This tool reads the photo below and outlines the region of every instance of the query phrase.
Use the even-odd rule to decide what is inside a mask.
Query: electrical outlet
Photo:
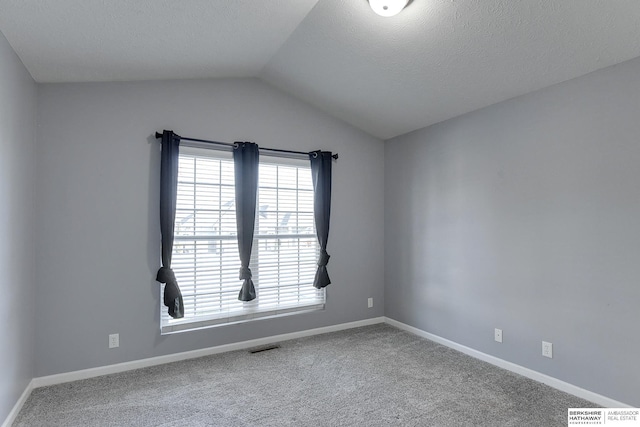
[[[115,333],[117,334],[110,334],[109,337],[109,348],[115,348],[119,347],[119,334]]]
[[[548,342],[542,341],[542,355],[545,357],[552,358],[553,356],[553,347],[552,343]]]
[[[502,330],[497,328],[496,327],[494,334],[495,335],[494,338],[496,342],[502,343]]]
[[[368,308],[372,308],[373,306],[373,298],[368,298]]]

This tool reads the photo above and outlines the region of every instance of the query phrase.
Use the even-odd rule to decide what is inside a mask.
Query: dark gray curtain
[[[183,298],[174,273],[171,268],[171,264],[174,236],[174,228],[176,205],[179,146],[180,138],[171,131],[164,130],[162,137],[161,168],[160,203],[160,215],[162,242],[162,267],[158,270],[156,280],[161,283],[165,283],[164,294],[164,305],[168,307],[168,314],[173,318],[184,318],[184,307]]]
[[[236,142],[233,152],[235,174],[236,216],[238,246],[241,264],[239,279],[244,281],[238,297],[239,301],[251,301],[257,297],[252,279],[252,274],[249,267],[253,241],[256,210],[258,182],[259,160],[259,149],[257,144],[249,142]]]
[[[316,151],[309,154],[310,160],[314,192],[314,216],[317,236],[320,246],[320,255],[317,263],[318,265],[314,281],[314,287],[320,289],[325,287],[331,283],[327,270],[327,266],[330,256],[326,250],[329,232],[331,201],[332,161],[332,152]]]

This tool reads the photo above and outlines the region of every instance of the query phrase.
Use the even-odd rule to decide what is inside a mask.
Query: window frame
[[[173,320],[161,307],[161,316],[160,320],[161,334],[168,334],[211,327],[241,323],[258,320],[324,310],[326,302],[326,289],[317,289],[313,287],[313,277],[308,285],[311,290],[305,290],[308,294],[315,293],[311,303],[305,304],[266,308],[260,306],[260,289],[259,260],[256,254],[259,250],[259,245],[267,239],[274,240],[274,235],[259,234],[260,202],[256,210],[256,223],[250,268],[254,273],[254,282],[258,296],[255,300],[248,302],[241,302],[242,309],[199,316],[191,316]],[[232,160],[232,152],[214,147],[188,143],[180,146],[180,155],[227,161]],[[260,154],[260,166],[269,165],[301,167],[310,171],[309,160],[295,156]],[[313,221],[312,233],[277,234],[278,241],[284,238],[298,239],[298,261],[300,257],[300,238],[313,239],[314,250],[313,269],[312,277],[317,269],[316,259],[319,253],[319,245],[315,231],[315,225]],[[177,236],[177,229],[174,233],[174,240],[173,261],[176,256],[176,245],[183,241],[189,241],[206,240],[206,236],[199,235],[187,236]],[[213,240],[228,240],[237,246],[237,236],[208,236]],[[234,281],[239,292],[242,282],[237,277],[237,270],[227,267],[234,277]],[[183,282],[178,276],[178,285],[183,289],[189,286],[198,286],[193,283]],[[311,218],[313,218],[313,202],[311,202]],[[259,181],[258,196],[259,201],[261,185]],[[301,191],[296,181],[296,193]],[[288,286],[300,288],[301,284]],[[161,296],[164,289],[164,284],[161,288]],[[176,202],[176,211],[180,208]],[[193,299],[198,298],[195,292]],[[275,300],[280,301],[280,295]]]

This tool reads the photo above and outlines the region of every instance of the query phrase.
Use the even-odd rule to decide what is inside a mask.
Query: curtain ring
[[[234,142],[233,147],[234,151],[235,150],[239,148],[239,144],[238,142]]]
[[[318,156],[318,152],[313,152],[312,155],[313,153],[313,158],[317,158]]]

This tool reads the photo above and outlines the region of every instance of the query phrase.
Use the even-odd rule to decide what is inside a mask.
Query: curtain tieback
[[[176,283],[177,281],[174,273],[172,269],[168,267],[161,267],[158,271],[157,275],[156,280],[157,281],[161,283]]]
[[[251,279],[252,277],[252,273],[249,267],[241,267],[239,271],[239,279],[242,280]]]
[[[330,255],[325,251],[327,250],[322,250],[319,258],[317,264],[320,267],[324,267],[328,264],[330,257]]]

